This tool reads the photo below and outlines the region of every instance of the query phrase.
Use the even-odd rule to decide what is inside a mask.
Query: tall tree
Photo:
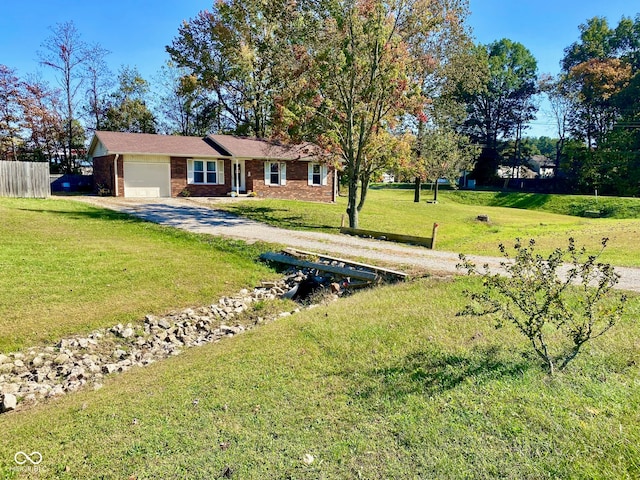
[[[591,191],[595,188],[603,189],[609,193],[627,194],[640,191],[640,186],[633,187],[633,173],[638,160],[633,154],[636,143],[635,138],[634,86],[640,70],[640,14],[634,19],[623,17],[615,28],[611,28],[605,18],[595,16],[580,26],[580,38],[566,49],[562,64],[564,83],[569,87],[562,92],[571,106],[568,124],[575,143],[571,142],[566,163],[572,178],[582,191]]]
[[[618,57],[631,66],[635,75],[640,69],[640,13],[638,13],[634,19],[627,17],[623,17],[614,31],[614,36],[612,43]]]
[[[291,71],[292,47],[306,40],[305,32],[315,24],[311,15],[304,13],[301,6],[288,0],[276,0],[268,2],[257,0],[228,0],[215,3],[211,11],[202,11],[194,19],[183,23],[171,45],[166,48],[172,59],[179,67],[183,67],[196,77],[200,85],[214,93],[216,102],[222,109],[222,130],[262,137],[269,136],[275,100],[294,80]]]
[[[60,113],[61,111],[58,91],[51,89],[47,83],[35,77],[25,80],[24,95],[22,104],[23,114],[23,124],[26,135],[24,148],[26,156],[34,160],[49,161],[53,172],[60,172],[62,160],[59,152],[63,150],[65,137],[65,125]],[[74,144],[78,143],[77,139]]]
[[[620,106],[612,100],[616,95],[624,90],[640,67],[640,14],[634,22],[629,18],[623,17],[616,28],[612,29],[604,17],[593,17],[580,26],[580,39],[565,49],[565,55],[562,62],[565,77],[571,89],[566,89],[566,96],[573,101],[573,112],[570,119],[571,130],[576,137],[585,141],[590,149],[594,149],[612,129],[621,114]]]
[[[580,35],[580,41],[575,42],[564,50],[565,55],[562,60],[563,71],[568,72],[573,68],[578,65],[593,59],[603,60],[612,56],[614,49],[614,32],[609,26],[607,19],[603,17],[593,17],[584,24],[579,25]]]
[[[82,41],[81,36],[73,22],[63,22],[50,29],[52,34],[42,45],[43,50],[39,52],[40,63],[57,71],[58,80],[64,96],[66,132],[66,140],[63,151],[63,163],[62,168],[65,173],[73,173],[77,167],[77,160],[74,156],[74,122],[77,118],[77,97],[83,81],[83,67],[90,57],[91,53],[86,44]]]
[[[155,118],[147,105],[146,97],[149,91],[149,84],[140,74],[135,67],[123,66],[118,76],[119,87],[111,96],[110,105],[106,112],[106,117],[103,126],[104,130],[137,133],[156,133]]]
[[[569,133],[569,120],[575,104],[575,99],[571,92],[576,90],[571,87],[570,81],[565,74],[560,74],[555,78],[549,75],[543,75],[540,81],[540,89],[548,98],[555,124],[557,136],[553,158],[555,159],[555,171],[556,176],[560,170],[560,166],[562,157]]]
[[[348,212],[350,226],[357,229],[359,212],[363,207],[366,190],[361,188],[367,182],[362,173],[366,171],[367,153],[382,129],[395,127],[405,114],[423,112],[427,99],[424,90],[424,62],[437,62],[437,57],[429,53],[434,44],[433,39],[443,31],[462,22],[466,13],[466,1],[454,1],[433,2],[428,0],[398,1],[385,2],[378,0],[329,0],[321,2],[317,17],[322,20],[313,49],[301,52],[300,59],[305,68],[300,71],[296,93],[276,107],[282,133],[297,135],[303,134],[333,151],[341,157],[348,186]]]
[[[158,105],[156,110],[160,119],[161,128],[165,133],[172,134],[204,136],[210,133],[222,130],[220,118],[221,114],[220,104],[215,100],[208,90],[204,88],[195,75],[189,73],[188,69],[177,67],[173,62],[169,61],[162,67],[158,78],[154,83],[159,90],[156,95],[158,99]]]
[[[571,117],[571,128],[574,135],[585,140],[588,148],[595,148],[613,128],[619,115],[618,109],[612,98],[626,87],[631,79],[632,71],[631,66],[616,58],[598,59],[594,58],[572,67],[568,75],[575,89],[576,102]]]
[[[17,160],[21,129],[21,115],[20,106],[23,98],[22,89],[22,83],[19,78],[15,75],[15,70],[11,69],[5,65],[0,64],[0,160]]]
[[[503,39],[492,43],[476,47],[476,56],[486,62],[488,72],[486,83],[474,91],[467,91],[462,87],[458,92],[458,99],[467,105],[467,117],[463,127],[463,132],[484,147],[473,174],[479,183],[489,182],[495,175],[499,160],[498,143],[513,136],[520,137],[527,122],[533,119],[537,107],[532,100],[537,91],[536,85],[537,77],[537,63],[531,52],[521,44],[507,39]]]
[[[108,104],[108,93],[113,85],[112,75],[104,58],[111,52],[96,44],[89,48],[89,55],[84,65],[85,76],[87,85],[85,93],[86,101],[84,108],[87,117],[88,127],[91,130],[100,130],[104,121]]]

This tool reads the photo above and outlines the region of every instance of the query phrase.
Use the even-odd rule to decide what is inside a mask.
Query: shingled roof
[[[230,157],[248,159],[268,159],[289,160],[304,159],[321,155],[325,153],[318,147],[310,143],[295,145],[288,145],[252,138],[227,135],[210,135],[206,137],[178,136],[119,132],[96,131],[89,152],[94,151],[98,140],[105,148],[109,154],[117,154],[160,155],[196,157]]]
[[[219,151],[213,143],[202,137],[178,136],[135,133],[96,131],[90,150],[94,149],[94,144],[98,139],[110,154],[146,154],[188,156],[225,156],[224,152]]]
[[[270,159],[291,160],[302,159],[320,155],[324,152],[314,144],[308,143],[293,145],[287,145],[254,138],[242,137],[227,135],[209,135],[208,138],[212,140],[227,153],[233,157],[257,159]]]

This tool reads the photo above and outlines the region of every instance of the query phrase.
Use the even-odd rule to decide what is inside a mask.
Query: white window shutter
[[[311,163],[308,163],[308,185],[311,186],[313,185],[313,163],[309,162]]]
[[[322,164],[321,167],[322,185],[326,186],[327,184],[328,186],[328,169],[326,164]]]
[[[225,164],[224,160],[218,160],[216,165],[217,171],[217,183],[220,184],[225,184],[224,171]]]
[[[187,160],[187,182],[188,184],[192,184],[195,182],[194,181],[193,160]]]
[[[284,163],[280,163],[280,185],[286,185],[286,163],[282,162]]]
[[[270,183],[270,177],[271,163],[269,162],[264,162],[264,179],[265,185],[269,185]]]

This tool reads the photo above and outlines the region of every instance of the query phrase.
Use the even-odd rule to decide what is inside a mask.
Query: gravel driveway
[[[449,275],[457,272],[456,265],[459,261],[457,253],[432,250],[421,247],[406,246],[383,241],[363,239],[345,235],[297,231],[278,228],[243,218],[215,208],[217,202],[233,201],[235,199],[203,198],[128,199],[112,197],[88,197],[68,197],[68,198],[119,211],[153,222],[198,233],[203,233],[237,239],[249,242],[261,241],[280,244],[303,250],[309,250],[336,256],[349,256],[373,263],[379,263],[400,269],[423,270],[436,274]],[[640,292],[640,268],[615,267],[622,276],[617,288]],[[473,256],[468,256],[479,265],[488,263],[492,269],[499,266],[500,258]]]

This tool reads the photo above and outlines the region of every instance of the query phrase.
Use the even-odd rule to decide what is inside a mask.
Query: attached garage
[[[150,198],[171,196],[170,173],[170,163],[148,163],[130,162],[124,161],[124,197],[145,197]]]

